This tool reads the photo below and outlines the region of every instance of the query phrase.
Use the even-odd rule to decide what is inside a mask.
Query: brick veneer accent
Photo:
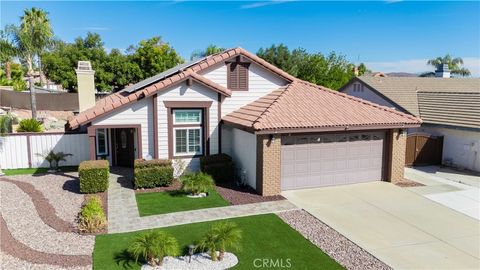
[[[388,176],[387,180],[393,183],[403,180],[404,176],[405,159],[406,143],[406,133],[402,134],[401,129],[394,129],[389,132],[387,132],[387,136],[389,136],[390,144],[389,154],[390,152],[391,154],[389,158],[390,161],[388,165]]]
[[[257,157],[256,188],[257,192],[263,196],[279,195],[281,191],[281,140],[280,135],[273,135],[271,140],[271,135],[257,135]]]

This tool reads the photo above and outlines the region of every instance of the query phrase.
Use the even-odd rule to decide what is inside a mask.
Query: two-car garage
[[[281,190],[308,188],[358,183],[382,180],[384,163],[384,157],[385,131],[377,132],[365,132],[295,135],[286,135],[281,137]]]

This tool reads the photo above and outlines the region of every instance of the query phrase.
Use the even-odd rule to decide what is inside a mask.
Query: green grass
[[[19,169],[8,169],[2,170],[5,174],[6,176],[21,175],[25,175],[40,174],[47,173],[50,168],[23,168]],[[78,171],[78,166],[63,166],[65,167],[60,167],[61,172],[74,172]]]
[[[241,250],[232,252],[239,258],[239,264],[232,269],[280,269],[279,264],[275,267],[265,268],[257,267],[261,259],[267,259],[279,262],[283,261],[285,267],[289,261],[291,266],[285,269],[343,269],[340,265],[294,230],[274,214],[262,215],[229,219],[237,224],[242,231]],[[98,235],[96,239],[93,257],[94,269],[140,269],[141,264],[133,261],[126,250],[138,232],[129,233]],[[182,249],[186,251],[188,245],[200,238],[215,222],[204,222],[157,229],[166,231],[176,237]]]
[[[136,193],[136,199],[140,215],[141,216],[155,215],[176,212],[200,209],[225,206],[231,205],[214,190],[210,190],[209,196],[202,198],[189,198],[183,193],[179,191],[151,192],[153,193]]]

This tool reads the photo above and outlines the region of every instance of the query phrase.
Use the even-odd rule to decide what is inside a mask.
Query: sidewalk
[[[257,203],[204,209],[141,217],[139,215],[134,192],[131,182],[131,176],[122,172],[123,175],[111,173],[108,195],[108,233],[117,233],[128,232],[163,227],[192,223],[232,218],[246,216],[281,212],[296,209],[298,208],[287,200],[274,201]]]

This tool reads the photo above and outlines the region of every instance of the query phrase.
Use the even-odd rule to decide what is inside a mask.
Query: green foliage
[[[186,174],[181,177],[182,187],[182,191],[190,193],[194,195],[197,195],[201,193],[208,192],[208,190],[212,189],[215,187],[215,183],[212,177],[209,175],[205,173],[201,172],[196,172],[198,173],[192,173]]]
[[[242,232],[235,223],[227,221],[223,222],[219,222],[214,224],[209,231],[206,232],[201,239],[197,242],[197,249],[209,252],[212,260],[215,261],[217,260],[217,249],[219,252],[218,260],[223,260],[226,249],[230,248],[238,250],[240,249],[240,244],[242,237]]]
[[[262,58],[292,75],[298,78],[333,89],[337,90],[355,76],[353,70],[354,65],[348,61],[345,56],[332,52],[327,55],[319,53],[309,53],[304,50],[299,48],[291,51],[284,44],[273,45],[269,48],[263,49],[262,47],[256,54]],[[360,64],[359,69],[360,73],[367,70],[364,64]]]
[[[142,41],[138,46],[131,46],[128,50],[130,54],[124,54],[117,49],[113,49],[110,53],[107,53],[100,35],[95,33],[88,33],[85,38],[78,37],[73,43],[66,43],[62,41],[56,41],[51,51],[42,55],[42,60],[46,74],[50,80],[60,84],[66,89],[71,91],[75,91],[77,86],[75,69],[79,60],[87,60],[92,63],[92,67],[95,71],[95,86],[100,91],[109,91],[121,89],[130,83],[134,83],[157,74],[178,64],[183,61],[173,48],[166,43],[162,42],[158,36],[151,39]]]
[[[91,233],[95,233],[105,228],[107,224],[107,220],[102,205],[101,199],[97,196],[91,196],[83,206],[79,214],[78,221],[78,227],[81,232]]]
[[[6,114],[1,116],[0,117],[0,135],[3,135],[7,133],[11,133],[12,131],[12,125],[18,121],[17,117],[9,113]]]
[[[171,160],[162,160],[158,159],[150,160],[136,159],[134,165],[134,184],[135,188],[150,188],[162,186],[167,186],[171,184],[173,180],[173,169]]]
[[[200,50],[196,51],[191,54],[190,60],[192,60],[205,57],[211,55],[219,53],[225,51],[225,48],[219,47],[215,45],[211,44],[204,49],[205,50]]]
[[[17,132],[43,132],[44,130],[43,124],[35,119],[24,119],[22,120],[21,120],[18,127],[17,128]]]
[[[10,62],[6,63],[5,64],[5,69],[6,71],[0,70],[0,85],[5,86],[13,86],[14,91],[22,91],[27,89],[27,84],[24,80],[24,73],[21,65],[16,63]],[[11,79],[8,79],[7,72],[7,63],[8,65],[8,72],[10,72],[10,75]]]
[[[60,161],[66,161],[66,157],[73,156],[73,155],[69,153],[59,152],[56,153],[52,150],[45,154],[43,154],[37,153],[37,155],[42,157],[49,162],[50,166],[51,169],[58,170],[59,165]]]
[[[465,77],[466,76],[470,76],[471,74],[470,70],[461,66],[464,64],[464,63],[462,58],[458,57],[455,58],[448,54],[443,57],[438,57],[427,61],[427,64],[432,66],[435,68],[439,65],[447,64],[451,74],[454,75]],[[428,73],[427,74],[423,74],[423,75],[427,75]]]
[[[103,192],[108,189],[109,177],[109,162],[106,160],[90,160],[88,161],[84,161],[80,163],[79,168],[80,188],[80,192],[85,193],[92,193]]]
[[[179,254],[179,246],[177,240],[171,235],[164,231],[154,231],[152,230],[147,232],[142,233],[136,236],[133,242],[128,249],[128,252],[132,254],[132,255],[137,263],[140,258],[152,266],[162,265],[165,256],[175,256]]]
[[[200,167],[201,171],[211,175],[214,180],[218,183],[222,183],[229,182],[233,181],[234,175],[234,164],[231,157],[225,154],[214,154],[216,155],[204,156],[200,157]]]

